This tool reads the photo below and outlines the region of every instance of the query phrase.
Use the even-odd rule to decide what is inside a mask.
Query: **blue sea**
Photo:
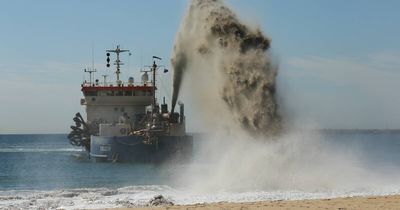
[[[359,195],[399,194],[400,190],[400,173],[400,131],[320,131],[317,136],[319,148],[329,148],[320,150],[293,152],[287,152],[298,154],[284,160],[278,163],[273,158],[281,158],[277,155],[260,165],[277,173],[287,173],[291,180],[281,180],[272,175],[265,175],[265,180],[259,182],[252,182],[239,190],[223,187],[219,189],[205,190],[188,190],[187,182],[180,182],[181,177],[192,175],[186,172],[196,164],[196,175],[216,169],[209,165],[209,161],[201,161],[197,163],[162,165],[150,164],[96,163],[87,159],[84,151],[69,144],[66,134],[27,135],[0,135],[0,209],[80,209],[122,207],[129,207],[145,205],[153,196],[161,194],[172,202],[179,204],[186,204],[202,202],[235,201],[246,201],[290,199],[324,198]],[[326,178],[321,181],[324,185],[309,189],[295,183],[296,181],[307,183],[308,179],[303,177],[321,176],[325,166],[332,162],[318,163],[318,167],[314,167],[309,162],[314,156],[309,158],[303,153],[322,153],[333,158],[337,166],[334,172],[339,174],[334,177],[342,175],[343,179],[331,180],[341,186],[349,183],[350,188],[332,187],[327,187],[324,181],[332,179]],[[218,181],[229,180],[231,185],[235,183],[234,174],[229,174],[226,178],[217,172],[214,176],[205,176],[209,181],[218,176]],[[301,141],[308,141],[309,135],[293,134],[291,138],[299,136],[295,145],[304,145]],[[363,184],[351,185],[353,181],[372,174],[375,175],[365,180],[366,188]],[[354,168],[364,172],[347,177],[342,174]],[[346,157],[341,154],[350,154],[357,160],[357,164],[348,164]],[[194,150],[200,150],[202,144],[208,140],[198,138]],[[237,164],[234,168],[243,167],[244,171],[253,170],[239,161],[233,161]],[[290,141],[279,149],[288,147],[292,150]],[[238,155],[245,160],[246,153]],[[200,180],[195,180],[196,184],[203,185]],[[306,160],[299,163],[296,157]],[[299,168],[307,168],[302,173]],[[292,163],[298,163],[295,167],[289,164]],[[286,172],[285,166],[292,169]],[[265,172],[261,168],[258,174]],[[268,146],[269,150],[275,146]],[[313,185],[311,181],[307,186]],[[372,182],[377,184],[369,186]],[[197,156],[203,153],[198,152]]]
[[[86,152],[79,148],[70,145],[66,135],[60,134],[58,135],[0,135],[0,190],[46,190],[70,188],[85,187],[112,187],[129,185],[166,184],[162,181],[168,179],[168,174],[159,172],[157,165],[94,163],[86,158]]]

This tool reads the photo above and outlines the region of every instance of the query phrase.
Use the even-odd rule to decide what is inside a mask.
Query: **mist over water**
[[[364,166],[356,151],[346,150],[338,150],[325,142],[318,131],[298,131],[288,128],[282,129],[282,121],[276,98],[276,77],[278,69],[271,59],[270,52],[271,41],[256,27],[243,23],[234,12],[220,0],[193,0],[190,5],[176,37],[172,61],[174,68],[174,77],[173,108],[181,90],[191,96],[197,112],[201,114],[195,120],[200,120],[204,128],[208,131],[207,140],[203,142],[191,166],[187,171],[177,178],[178,182],[196,192],[264,190],[297,190],[310,192],[317,191],[368,191],[393,189],[400,184],[392,174],[385,174],[370,169]]]
[[[294,131],[283,135],[276,141],[253,141],[250,137],[231,135],[213,135],[201,145],[200,151],[195,158],[194,162],[179,180],[195,192],[214,192],[225,191],[232,192],[265,191],[277,191],[326,192],[372,192],[396,189],[400,186],[395,174],[388,174],[376,168],[369,168],[363,161],[357,150],[347,150],[343,147],[335,148],[329,143],[317,132],[308,132]]]

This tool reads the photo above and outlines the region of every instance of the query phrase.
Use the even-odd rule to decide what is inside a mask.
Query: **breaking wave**
[[[149,185],[147,186],[132,186],[120,188],[92,188],[70,189],[47,191],[31,191],[27,190],[21,191],[16,190],[8,191],[0,191],[0,208],[5,209],[63,209],[67,210],[72,209],[93,209],[116,208],[124,208],[148,206],[151,199],[155,196],[161,194],[168,200],[176,204],[187,204],[219,202],[221,201],[230,202],[247,202],[271,200],[292,200],[311,199],[334,198],[339,197],[399,194],[400,190],[386,191],[361,192],[353,191],[318,192],[286,191],[259,191],[234,193],[226,192],[217,192],[210,194],[203,194],[183,191],[160,185]]]

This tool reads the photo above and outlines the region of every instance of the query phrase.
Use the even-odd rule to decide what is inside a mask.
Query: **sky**
[[[187,0],[121,0],[117,1],[93,0],[79,0],[59,1],[45,0],[29,1],[16,0],[2,2],[0,9],[0,97],[0,133],[67,133],[72,122],[72,118],[76,112],[84,112],[84,108],[79,103],[81,97],[80,84],[89,77],[83,73],[83,69],[93,65],[98,70],[96,78],[103,74],[114,76],[112,71],[105,69],[105,50],[113,48],[118,44],[132,52],[132,56],[123,55],[124,65],[122,79],[132,75],[138,79],[140,67],[150,64],[152,55],[164,58],[160,63],[170,68],[170,58],[175,35],[188,4]],[[290,1],[285,0],[224,0],[244,21],[259,26],[266,35],[272,39],[272,51],[274,58],[279,65],[278,82],[279,99],[283,114],[290,123],[297,127],[366,129],[374,128],[383,129],[396,129],[400,127],[400,29],[399,25],[400,19],[400,1],[344,0],[329,1],[323,0]],[[161,93],[169,99],[171,93],[170,82],[172,72],[159,76],[165,90]],[[189,123],[188,129],[196,132],[196,126]],[[188,109],[188,120],[194,110]]]

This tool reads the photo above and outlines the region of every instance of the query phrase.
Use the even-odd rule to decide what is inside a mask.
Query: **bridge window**
[[[125,91],[124,95],[127,96],[132,96],[132,91]]]
[[[85,96],[97,96],[98,94],[98,92],[96,91],[85,91]]]
[[[107,96],[107,91],[98,91],[98,96]]]
[[[109,96],[114,96],[114,91],[106,91],[106,95]]]

